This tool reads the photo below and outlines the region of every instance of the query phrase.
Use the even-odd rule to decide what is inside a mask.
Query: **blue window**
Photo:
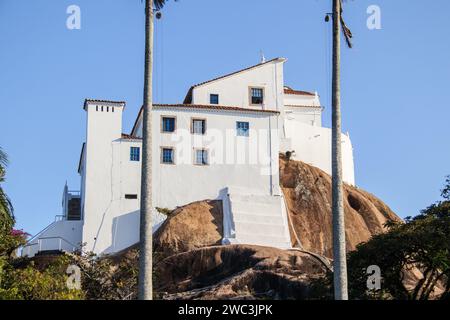
[[[249,122],[237,122],[236,124],[237,136],[243,136],[248,137],[249,135]]]
[[[163,117],[162,120],[162,132],[174,132],[175,130],[175,118],[173,117]]]
[[[264,97],[263,89],[261,88],[251,88],[251,104],[254,105],[259,105],[263,104],[263,95]]]
[[[174,149],[172,148],[162,148],[162,153],[161,157],[162,163],[167,164],[174,164]]]
[[[140,148],[138,147],[131,147],[130,150],[130,161],[140,161]]]
[[[206,120],[202,119],[192,119],[192,121],[191,132],[194,134],[199,134],[204,135],[206,132]]]
[[[195,150],[195,164],[198,165],[208,165],[208,151],[203,149],[201,150]]]
[[[217,94],[210,94],[210,104],[219,104],[219,95]]]

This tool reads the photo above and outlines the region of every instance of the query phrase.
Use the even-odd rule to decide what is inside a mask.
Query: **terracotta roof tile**
[[[218,110],[223,111],[237,111],[242,112],[259,113],[263,113],[278,114],[281,112],[274,110],[262,110],[247,108],[238,107],[234,106],[212,105],[187,104],[155,104],[152,106],[157,107],[177,108],[196,109]]]
[[[129,140],[142,140],[142,138],[140,137],[135,136],[128,134],[122,133],[122,136],[121,134],[122,139]]]
[[[285,94],[298,95],[315,96],[316,94],[314,93],[305,91],[289,89],[285,88],[284,91]]]

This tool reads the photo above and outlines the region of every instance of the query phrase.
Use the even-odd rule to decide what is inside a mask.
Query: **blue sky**
[[[76,171],[81,147],[85,134],[85,115],[81,105],[86,97],[128,101],[124,117],[124,131],[130,131],[142,100],[143,72],[144,7],[140,0],[0,0],[0,93],[1,109],[0,144],[9,155],[10,161],[5,189],[14,203],[19,227],[31,233],[39,231],[61,213],[61,195],[66,179],[72,189],[79,189],[79,178]],[[438,199],[445,175],[450,174],[450,108],[450,45],[448,17],[450,4],[448,0],[421,1],[399,0],[357,0],[345,2],[345,19],[355,35],[355,49],[343,49],[342,74],[343,129],[350,132],[354,146],[357,184],[381,198],[402,217],[412,215]],[[155,48],[155,102],[180,102],[191,85],[259,62],[259,51],[263,50],[267,58],[282,56],[288,58],[285,68],[285,83],[294,88],[319,92],[325,107],[324,123],[330,126],[330,76],[331,25],[324,22],[324,14],[330,11],[331,0],[282,0],[278,1],[254,0],[181,0],[167,3],[162,20],[157,22]],[[67,30],[66,25],[66,9],[71,3],[81,7],[81,30]],[[381,8],[382,30],[368,30],[366,8],[373,3]]]

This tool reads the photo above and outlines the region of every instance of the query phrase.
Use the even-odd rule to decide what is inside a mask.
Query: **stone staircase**
[[[232,221],[232,231],[229,243],[249,244],[275,247],[283,249],[291,248],[291,243],[284,201],[282,196],[260,195],[246,194],[230,192],[228,195],[229,201],[229,205]]]

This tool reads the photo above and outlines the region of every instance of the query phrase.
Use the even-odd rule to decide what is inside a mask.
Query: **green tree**
[[[405,223],[389,223],[389,232],[374,236],[371,240],[358,246],[356,251],[350,253],[348,262],[350,285],[351,290],[350,294],[352,298],[381,299],[424,300],[438,296],[442,299],[448,299],[450,291],[450,196],[450,176],[446,181],[446,185],[442,191],[443,200],[436,203],[423,210],[420,215],[413,218],[407,217]],[[375,292],[367,290],[367,279],[366,268],[371,265],[380,266],[382,279],[381,290]],[[419,279],[415,278],[413,273],[417,274],[419,270],[423,276]]]
[[[9,232],[12,228],[15,221],[13,213],[13,207],[10,200],[6,194],[3,189],[2,184],[5,180],[6,170],[8,163],[8,159],[6,154],[0,146],[0,234],[4,234]]]

